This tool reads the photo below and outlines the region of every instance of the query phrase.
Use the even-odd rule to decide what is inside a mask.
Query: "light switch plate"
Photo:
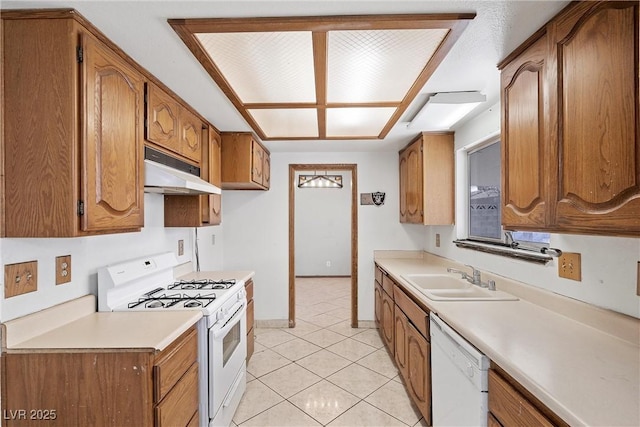
[[[184,240],[178,240],[178,256],[183,256],[184,254]]]
[[[37,290],[37,261],[32,261],[5,265],[5,298],[9,298],[15,296],[35,291]]]

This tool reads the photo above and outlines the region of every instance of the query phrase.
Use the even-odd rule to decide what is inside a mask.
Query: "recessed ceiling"
[[[440,15],[435,14],[225,19],[170,19],[168,22],[262,140],[383,139],[396,123],[447,54],[475,14],[467,13]]]

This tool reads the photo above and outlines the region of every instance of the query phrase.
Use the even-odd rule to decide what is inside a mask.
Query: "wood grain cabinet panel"
[[[502,70],[501,76],[502,94],[502,162],[504,166],[502,176],[502,222],[505,227],[524,228],[545,226],[548,221],[547,214],[547,197],[545,184],[547,175],[546,159],[549,154],[546,144],[548,130],[545,126],[548,113],[546,101],[548,96],[545,87],[547,38],[544,34],[540,39]]]
[[[49,13],[40,13],[36,19],[27,11],[2,11],[3,50],[2,96],[5,190],[5,233],[7,237],[67,237],[138,230],[143,224],[143,139],[144,95],[142,75],[116,47],[94,34],[95,29],[72,13],[55,14],[57,19],[47,19]]]
[[[422,336],[416,328],[409,322],[407,329],[406,350],[407,354],[408,386],[409,394],[429,425],[431,425],[431,390],[430,359],[430,345],[426,338]]]
[[[222,132],[222,147],[221,151],[222,163],[222,188],[238,190],[247,189],[268,190],[270,185],[270,152],[250,133]]]
[[[254,283],[251,279],[245,282],[245,287],[247,303],[246,319],[247,325],[246,324],[247,334],[246,336],[247,340],[247,363],[252,355],[254,351],[255,345],[255,332],[254,325],[255,321],[254,306]]]
[[[146,97],[147,101],[146,110],[146,116],[147,123],[146,130],[146,140],[157,144],[167,149],[176,153],[180,153],[179,128],[179,116],[180,106],[176,100],[152,83],[146,83]]]
[[[180,154],[199,164],[200,164],[202,153],[201,154],[203,141],[202,136],[202,130],[204,126],[202,122],[195,114],[183,107],[180,110],[179,130],[180,150]]]
[[[395,347],[395,355],[394,359],[402,377],[407,384],[409,381],[408,358],[407,348],[408,326],[409,322],[407,316],[396,306],[394,313],[394,325]]]
[[[503,163],[503,222],[506,228],[513,228],[575,233],[637,236],[640,232],[640,45],[639,26],[640,6],[637,2],[601,1],[572,3],[501,64]]]
[[[383,341],[389,352],[392,356],[395,354],[395,349],[394,326],[395,321],[394,314],[394,306],[393,297],[383,290],[382,293],[382,313],[381,317],[382,331],[382,335]]]
[[[374,310],[375,318],[375,323],[377,328],[381,328],[382,308],[382,294],[383,290],[380,284],[376,283],[374,286],[374,302],[375,306]]]
[[[400,223],[420,223],[426,225],[450,225],[454,223],[454,145],[452,132],[424,132],[415,139],[399,152],[400,194]]]
[[[64,351],[24,353],[3,353],[0,359],[2,372],[1,402],[3,414],[15,413],[21,409],[43,409],[37,417],[54,416],[52,420],[32,419],[27,411],[26,417],[4,417],[2,426],[11,427],[33,426],[46,424],[65,426],[186,426],[198,411],[198,371],[196,329],[194,325],[161,352],[145,349],[118,350],[68,349]],[[47,414],[44,410],[56,410]]]

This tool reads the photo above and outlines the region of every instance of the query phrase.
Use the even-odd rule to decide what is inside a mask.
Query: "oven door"
[[[216,322],[209,330],[210,371],[209,376],[209,412],[210,418],[214,418],[228,394],[232,392],[240,370],[245,368],[246,350],[246,298],[236,302],[228,312],[228,316]]]

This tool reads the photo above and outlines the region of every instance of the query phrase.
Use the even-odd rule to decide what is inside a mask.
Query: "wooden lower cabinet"
[[[247,323],[246,327],[247,333],[246,337],[247,339],[247,354],[246,359],[248,363],[254,351],[255,337],[254,325],[255,321],[254,312],[253,287],[254,285],[252,280],[248,280],[245,285],[247,304],[246,318]]]
[[[565,422],[535,398],[519,384],[500,370],[495,368],[489,369],[488,387],[488,405],[489,409],[488,426],[540,426],[544,427],[557,426],[567,426]]]
[[[197,330],[192,327],[160,353],[149,349],[121,350],[67,350],[54,352],[6,353],[2,354],[2,399],[3,427],[48,425],[69,426],[137,426],[171,427],[193,425],[193,419],[198,420],[198,393]]]
[[[394,304],[393,297],[383,290],[382,293],[382,316],[381,320],[382,324],[381,328],[383,341],[391,355],[395,353],[394,330]]]
[[[376,282],[374,289],[374,303],[375,307],[374,311],[375,319],[374,317],[375,323],[377,328],[381,328],[382,306],[382,291],[383,293],[382,286]]]
[[[430,363],[430,345],[426,338],[421,335],[413,325],[409,322],[407,330],[406,348],[407,356],[407,369],[408,373],[407,386],[409,394],[429,425],[431,425],[431,386]]]
[[[395,355],[394,359],[402,377],[405,381],[409,376],[408,366],[407,343],[408,326],[409,322],[407,316],[397,307],[394,314],[395,319],[394,323],[395,343]]]

